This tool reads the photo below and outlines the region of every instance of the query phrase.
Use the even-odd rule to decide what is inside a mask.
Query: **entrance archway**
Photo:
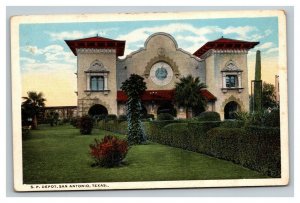
[[[90,109],[89,108],[88,114],[93,117],[96,118],[103,116],[104,116],[108,115],[108,111],[106,107],[102,105],[98,104],[93,105]]]
[[[174,105],[170,102],[164,102],[166,103],[162,103],[158,108],[157,111],[157,115],[159,115],[161,113],[168,113],[174,116],[175,118],[177,115],[177,111],[174,107]]]
[[[229,102],[225,105],[224,110],[224,118],[227,119],[235,119],[235,112],[236,112],[240,111],[240,107],[238,103],[234,101],[230,101],[232,102]]]

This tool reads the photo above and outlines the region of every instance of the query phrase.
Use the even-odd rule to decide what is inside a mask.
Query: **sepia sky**
[[[254,79],[255,55],[256,50],[261,50],[262,66],[262,79],[269,83],[274,83],[275,77],[278,71],[278,26],[277,17],[266,17],[262,18],[244,18],[177,20],[146,21],[83,23],[58,23],[36,24],[20,24],[20,63],[22,78],[22,96],[25,96],[27,91],[34,91],[43,92],[47,100],[46,106],[77,105],[76,88],[76,58],[63,40],[78,39],[88,37],[92,37],[97,35],[113,39],[126,40],[125,53],[124,57],[131,52],[143,47],[146,39],[152,34],[156,32],[166,32],[172,35],[177,42],[179,47],[191,53],[193,53],[208,41],[215,40],[223,36],[223,37],[249,41],[257,41],[261,43],[248,53],[248,59],[249,81]]]

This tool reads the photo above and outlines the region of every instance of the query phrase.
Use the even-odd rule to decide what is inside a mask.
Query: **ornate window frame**
[[[239,69],[238,67],[233,60],[229,60],[225,65],[225,67],[221,70],[222,76],[222,92],[226,93],[229,90],[238,90],[238,92],[243,92],[241,91],[245,88],[242,87],[242,74],[243,70]],[[226,84],[226,80],[227,76],[236,76],[237,78],[237,86],[233,87],[227,87]]]
[[[104,66],[102,62],[97,59],[94,61],[93,61],[87,71],[85,71],[86,77],[87,78],[86,82],[86,88],[85,92],[102,92],[107,95],[110,90],[108,88],[108,78],[109,72],[107,68],[107,67]],[[91,87],[91,78],[95,76],[97,76],[101,77],[101,75],[104,79],[104,86],[103,90],[92,90]]]

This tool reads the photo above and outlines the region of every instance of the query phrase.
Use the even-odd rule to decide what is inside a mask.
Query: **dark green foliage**
[[[274,85],[269,83],[263,82],[262,93],[262,105],[264,109],[273,108],[277,107],[278,105],[278,104],[275,98],[275,87]]]
[[[216,112],[212,112],[208,111],[207,112],[203,112],[198,116],[195,118],[197,121],[218,121],[222,120],[220,118],[220,114]]]
[[[98,126],[100,129],[109,131],[121,134],[127,134],[128,132],[128,122],[126,121],[111,121],[107,122],[103,121],[99,121],[98,124]]]
[[[280,109],[278,108],[274,108],[276,109],[272,109],[271,112],[268,112],[265,117],[264,124],[264,126],[277,127],[281,126],[280,125]]]
[[[49,123],[52,128],[54,125],[58,125],[59,118],[59,114],[57,112],[51,111],[47,116],[48,123]]]
[[[113,114],[108,114],[105,118],[105,120],[106,122],[114,120],[117,120],[117,115]]]
[[[257,50],[256,55],[255,73],[254,93],[254,102],[253,109],[254,107],[254,112],[260,112],[262,109],[262,92],[261,69],[261,55],[259,50]]]
[[[118,120],[117,118],[118,122],[128,121],[127,120],[127,116],[125,115],[119,115]]]
[[[280,132],[279,128],[250,127],[246,129],[234,128],[215,128],[207,132],[208,136],[207,141],[205,145],[205,151],[206,153],[215,157],[231,161],[235,163],[240,164],[251,169],[259,171],[266,175],[274,177],[280,177],[281,172],[280,163]]]
[[[207,102],[204,97],[200,94],[201,89],[206,88],[206,85],[203,83],[201,83],[199,77],[194,78],[190,74],[189,76],[180,78],[180,82],[176,83],[175,88],[175,92],[174,99],[178,106],[182,106],[186,108],[186,116],[188,119],[188,110],[193,108],[200,109],[200,111],[204,111],[206,107],[207,103]]]
[[[157,116],[157,120],[174,120],[174,119],[173,115],[172,115],[168,113],[161,113]]]
[[[93,118],[90,118],[92,117],[86,115],[86,116],[81,117],[80,120],[80,133],[84,135],[86,135],[91,134],[93,127]]]
[[[238,120],[225,120],[221,123],[220,127],[225,128],[240,128],[244,127],[244,121]]]
[[[144,123],[145,129],[148,139],[159,143],[164,144],[175,147],[186,149],[192,151],[203,152],[203,144],[206,136],[206,132],[212,128],[220,126],[220,122],[215,121],[211,122],[184,122],[175,120],[177,121],[156,121],[148,122]]]
[[[145,142],[146,138],[142,127],[141,118],[141,109],[142,111],[141,101],[140,97],[142,94],[146,89],[146,83],[144,82],[144,78],[136,74],[131,74],[131,76],[127,80],[122,83],[121,89],[125,92],[128,97],[128,99],[126,103],[127,110],[128,132],[128,136],[127,138],[130,145],[135,144],[141,144]]]
[[[27,125],[28,119],[31,119],[31,123],[30,124],[32,127],[32,129],[36,129],[37,127],[37,118],[40,113],[42,110],[44,108],[46,99],[45,100],[44,96],[42,92],[37,93],[37,92],[36,92],[31,91],[27,92],[27,97],[21,97],[26,101],[22,102],[21,108],[22,114],[22,120],[23,124]]]
[[[80,127],[80,117],[74,117],[70,119],[70,124],[75,127],[78,128]]]
[[[29,127],[25,126],[26,127],[22,127],[22,139],[25,140],[29,138],[31,134],[30,131]]]
[[[142,116],[141,119],[146,120],[154,120],[155,117],[154,114],[146,114]]]
[[[216,121],[198,122],[191,122],[185,123],[177,121],[153,121],[151,122],[145,122],[144,125],[145,131],[149,140],[163,144],[188,150],[207,154],[219,158],[231,161],[257,171],[261,172],[266,175],[274,177],[280,177],[280,132],[279,128],[271,128],[252,126],[246,128],[240,128],[242,121],[233,121],[233,123]],[[240,127],[235,129],[234,126]],[[219,127],[221,125],[224,127]]]

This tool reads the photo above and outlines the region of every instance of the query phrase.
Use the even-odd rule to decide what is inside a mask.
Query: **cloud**
[[[223,34],[227,35],[228,34],[236,34],[239,38],[244,39],[248,39],[250,31],[251,32],[253,32],[259,30],[255,27],[251,26],[240,26],[236,27],[230,26],[222,30]]]
[[[186,23],[172,23],[166,25],[160,26],[148,27],[144,27],[133,30],[127,34],[119,35],[116,39],[122,40],[126,40],[127,45],[126,47],[125,54],[129,53],[129,49],[132,50],[134,46],[135,48],[142,47],[146,39],[152,34],[156,32],[165,32],[171,34],[175,39],[180,47],[192,53],[198,49],[209,40],[213,40],[215,39],[210,39],[210,35],[215,35],[224,36],[233,35],[237,39],[253,41],[257,41],[271,34],[272,32],[271,30],[267,30],[262,33],[254,26],[229,26],[225,28],[222,28],[218,26],[212,26],[196,27],[190,24]]]
[[[108,29],[90,30],[86,32],[85,32],[78,30],[69,31],[57,32],[46,32],[46,34],[48,34],[53,41],[59,40],[57,41],[68,40],[78,39],[80,38],[96,36],[96,35],[103,36],[107,35],[108,32],[115,31],[119,29],[117,28],[106,28]]]
[[[262,44],[257,47],[259,49],[268,49],[274,46],[274,43],[272,42],[267,42],[263,44]]]
[[[267,54],[277,52],[279,51],[278,47],[274,48],[276,47],[269,49],[266,51]]]
[[[37,61],[42,61],[45,63],[63,63],[75,65],[76,63],[76,57],[74,56],[73,55],[71,51],[65,51],[63,46],[55,44],[51,45],[50,45],[43,48],[39,48],[36,46],[29,45],[21,48],[22,51],[29,53],[31,58],[27,57],[22,60],[23,64],[24,63],[32,64]]]

